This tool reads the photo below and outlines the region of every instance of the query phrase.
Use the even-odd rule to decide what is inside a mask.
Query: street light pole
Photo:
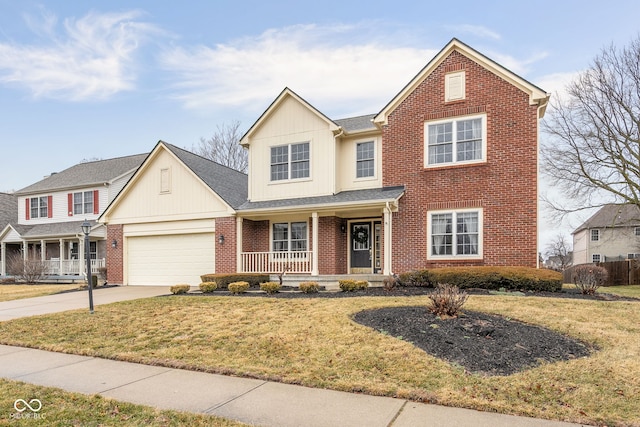
[[[93,282],[91,272],[90,246],[89,236],[91,229],[91,224],[85,219],[81,226],[85,236],[84,240],[85,250],[85,254],[87,273],[87,278],[89,294],[89,302],[90,314],[94,314],[93,295],[92,291],[93,289]]]

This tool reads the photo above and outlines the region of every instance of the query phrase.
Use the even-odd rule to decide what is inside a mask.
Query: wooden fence
[[[638,285],[640,284],[640,263],[635,259],[631,259],[629,260],[616,261],[597,263],[596,265],[603,267],[608,271],[608,279],[605,286]],[[573,271],[576,266],[566,269],[563,273],[563,279],[564,283],[572,283],[572,278],[571,278]]]

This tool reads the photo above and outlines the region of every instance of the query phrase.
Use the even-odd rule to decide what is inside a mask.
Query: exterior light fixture
[[[86,266],[88,287],[89,293],[89,304],[90,314],[94,314],[93,295],[93,283],[91,271],[90,246],[89,234],[91,230],[91,224],[85,219],[81,226],[83,232],[85,237],[84,239],[85,251]]]
[[[117,240],[114,239],[112,242],[111,246],[113,247],[111,248],[115,248],[113,249],[117,248],[118,243]]]
[[[220,234],[218,238],[218,241],[220,245],[224,244],[225,239],[224,235]]]

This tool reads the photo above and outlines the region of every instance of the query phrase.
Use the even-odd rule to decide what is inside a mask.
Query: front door
[[[352,274],[364,274],[372,272],[372,261],[373,257],[372,238],[372,222],[352,222],[350,228],[350,237],[351,267],[350,269]]]

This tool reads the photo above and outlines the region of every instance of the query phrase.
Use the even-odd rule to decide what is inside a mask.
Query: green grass
[[[463,309],[484,311],[543,326],[595,345],[600,349],[590,357],[544,365],[506,377],[488,377],[466,373],[463,369],[426,354],[408,342],[377,332],[352,321],[351,317],[359,311],[378,307],[427,304],[428,297],[368,297],[333,299],[288,299],[223,297],[168,297],[131,301],[101,306],[92,317],[83,310],[14,320],[2,323],[0,342],[92,356],[266,379],[309,386],[411,399],[489,411],[550,419],[604,425],[640,425],[637,398],[640,394],[640,304],[633,302],[612,302],[498,295],[494,296],[471,296]]]
[[[0,302],[5,301],[21,299],[54,294],[68,290],[79,289],[79,284],[39,284],[31,285],[9,284],[2,284],[0,287]]]
[[[601,287],[597,289],[597,293],[606,293],[625,297],[640,298],[640,285],[628,285],[626,286],[617,286]],[[574,289],[577,287],[573,284],[563,284],[563,289]]]
[[[212,416],[185,413],[176,411],[162,410],[144,406],[122,402],[96,395],[89,396],[77,393],[66,392],[55,388],[32,385],[21,382],[0,379],[0,425],[21,426],[141,426],[209,426],[232,427],[246,426],[244,424]],[[38,399],[41,403],[41,409],[34,413],[27,409],[22,414],[14,409],[14,404],[17,399],[22,399],[29,402],[33,399]],[[38,404],[32,403],[34,407]]]

